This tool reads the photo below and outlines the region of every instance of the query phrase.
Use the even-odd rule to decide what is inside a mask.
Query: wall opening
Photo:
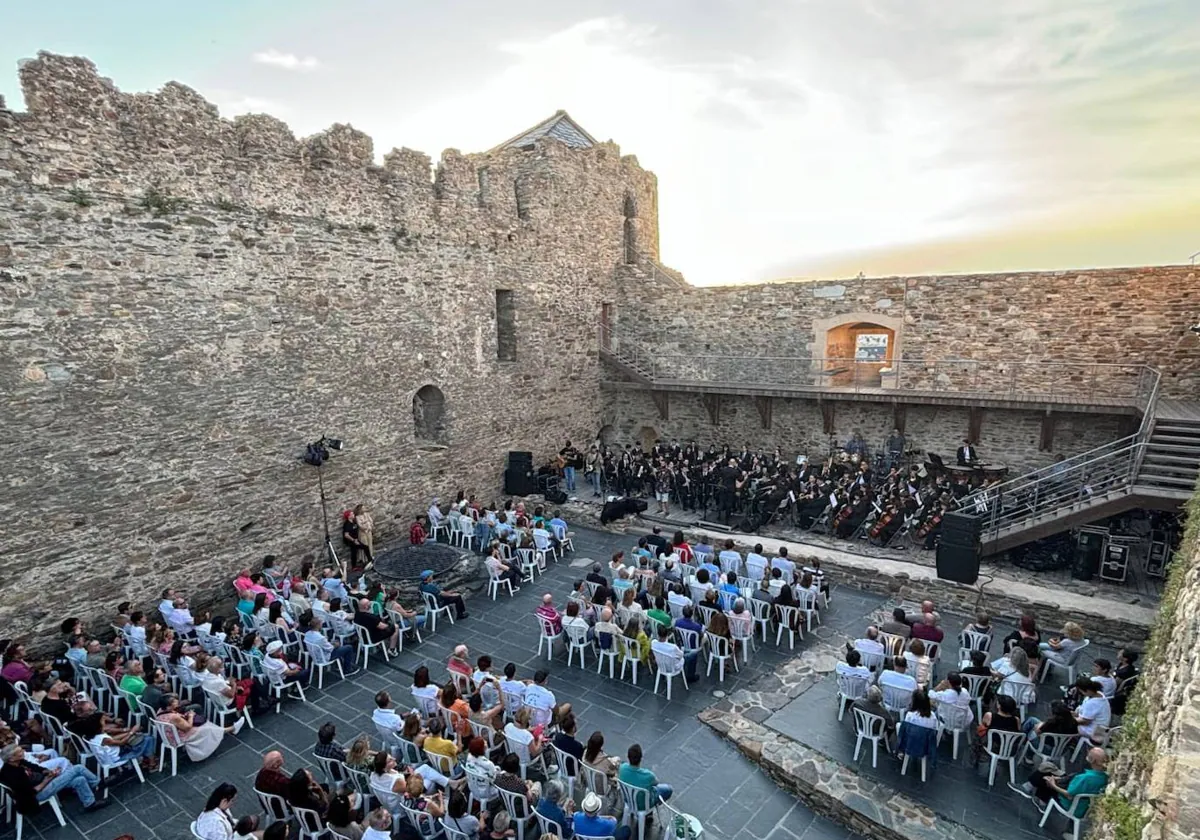
[[[489,205],[491,200],[490,189],[490,170],[486,167],[482,167],[477,170],[478,190],[478,206],[485,207]]]
[[[603,302],[601,305],[600,322],[600,340],[602,349],[611,352],[612,348],[613,304],[609,302]]]
[[[653,427],[643,426],[638,435],[638,440],[644,452],[649,452],[659,440],[659,434]]]
[[[635,264],[637,260],[637,210],[636,203],[631,195],[626,195],[624,200],[623,209],[624,225],[623,229],[624,233],[624,264]]]
[[[447,422],[445,398],[440,389],[431,384],[419,389],[413,397],[413,416],[415,437],[418,441],[443,445],[447,443]]]
[[[518,220],[529,220],[529,211],[528,202],[524,185],[521,178],[514,179],[514,195]]]
[[[610,423],[602,426],[597,435],[597,439],[601,445],[608,446],[612,446],[616,437],[616,433],[614,428]]]
[[[516,361],[517,353],[516,310],[514,293],[510,290],[499,289],[495,290],[495,310],[497,337],[497,360],[502,361]]]
[[[825,334],[823,353],[823,384],[841,386],[856,384],[871,387],[881,387],[883,371],[891,368],[895,356],[896,334],[892,327],[870,321],[855,321],[832,327]]]

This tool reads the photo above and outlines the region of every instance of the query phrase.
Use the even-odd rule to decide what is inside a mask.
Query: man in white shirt
[[[880,675],[877,682],[880,687],[885,689],[889,687],[904,691],[914,691],[918,686],[916,679],[907,673],[907,661],[901,657],[897,657],[893,662],[893,668],[889,670],[884,670]]]
[[[866,631],[865,638],[861,638],[854,641],[853,645],[853,649],[865,654],[872,654],[883,655],[885,651],[884,645],[878,640],[879,632],[878,628],[874,626],[869,626]]]
[[[142,657],[150,655],[150,650],[147,643],[146,628],[146,617],[142,611],[134,611],[130,616],[130,622],[124,629],[124,633],[136,656]]]
[[[870,681],[872,677],[870,670],[861,664],[861,657],[857,650],[851,650],[846,653],[846,662],[838,662],[835,666],[835,672],[837,675],[863,679]]]
[[[341,577],[340,573],[327,568],[324,576],[321,582],[322,589],[330,593],[331,597],[341,599],[344,606],[349,600],[349,593]]]
[[[275,675],[287,684],[308,679],[308,671],[295,663],[290,663],[285,659],[284,646],[281,641],[275,640],[267,644],[266,654],[261,663],[264,671],[270,676]]]
[[[535,673],[533,683],[526,686],[523,700],[524,706],[537,711],[536,717],[540,720],[561,720],[571,708],[569,703],[564,703],[561,707],[557,706],[555,695],[544,686],[549,676],[546,670],[540,670]]]
[[[784,581],[789,583],[794,579],[795,563],[789,559],[786,546],[781,546],[778,552],[778,556],[771,561],[771,568],[780,570],[783,576]]]
[[[656,656],[662,656],[669,659],[685,662],[683,649],[671,640],[671,628],[659,625],[657,638],[651,642],[651,653]]]
[[[392,707],[392,703],[389,693],[381,690],[375,696],[376,709],[372,713],[372,721],[378,727],[385,730],[399,732],[403,727],[403,720]]]
[[[519,680],[515,679],[516,669],[516,664],[509,662],[504,669],[504,676],[499,682],[499,687],[506,700],[506,707],[510,697],[515,698],[523,703],[527,685],[526,681]]]
[[[733,540],[726,540],[725,549],[721,551],[718,558],[722,572],[734,571],[736,573],[740,573],[742,559],[740,553],[735,550]]]
[[[1087,676],[1081,676],[1076,682],[1075,687],[1084,698],[1080,706],[1076,709],[1075,716],[1079,726],[1079,733],[1091,739],[1095,738],[1098,730],[1106,730],[1111,722],[1111,709],[1109,701],[1102,693],[1101,685]]]
[[[350,645],[343,645],[335,646],[321,631],[323,624],[321,617],[314,615],[309,624],[309,628],[305,633],[303,638],[308,649],[316,648],[325,652],[327,660],[340,660],[343,674],[347,676],[357,673],[355,648]]]
[[[745,559],[746,575],[755,581],[760,581],[764,576],[770,561],[762,553],[764,547],[760,544],[756,544],[753,551],[748,554]]]
[[[166,620],[176,633],[182,636],[189,636],[194,634],[194,621],[186,602],[182,597],[175,597],[173,607]]]
[[[197,676],[197,682],[206,693],[224,698],[226,707],[231,704],[235,696],[235,690],[229,679],[224,675],[222,658],[212,657],[208,661],[204,671],[200,672]]]
[[[442,524],[445,518],[444,514],[441,511],[438,502],[438,498],[434,497],[427,512],[431,534],[434,527]]]
[[[162,591],[158,609],[165,621],[173,609],[176,595],[174,589],[168,588]]]
[[[370,813],[367,818],[368,826],[362,834],[362,840],[392,840],[391,826],[392,822],[392,816],[386,808],[380,807]]]

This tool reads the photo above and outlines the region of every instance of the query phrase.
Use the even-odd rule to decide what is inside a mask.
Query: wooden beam
[[[762,428],[766,430],[770,430],[772,425],[772,398],[768,396],[755,396],[754,401],[762,423]]]
[[[1057,416],[1055,412],[1047,410],[1043,414],[1041,421],[1041,432],[1039,444],[1039,451],[1046,452],[1054,451],[1054,439]]]
[[[907,406],[901,403],[893,403],[893,410],[894,428],[898,429],[902,435],[905,433],[906,425]]]
[[[651,396],[655,404],[661,419],[665,421],[669,421],[669,407],[670,403],[668,391],[651,391]]]
[[[701,395],[702,401],[707,411],[712,425],[719,425],[720,421],[721,398],[721,394],[710,394],[706,393]]]
[[[827,400],[822,400],[820,403],[822,413],[824,434],[829,435],[835,434],[835,403]]]
[[[969,409],[968,425],[967,436],[973,444],[978,445],[981,437],[981,433],[984,411],[983,407],[975,406]]]

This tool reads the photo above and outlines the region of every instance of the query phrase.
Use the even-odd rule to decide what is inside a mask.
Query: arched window
[[[616,434],[614,427],[610,424],[605,424],[599,431],[597,437],[600,443],[604,445],[610,446],[615,442]]]
[[[418,441],[439,444],[447,444],[447,420],[444,394],[435,385],[425,385],[417,391],[413,398],[413,416],[415,436]]]
[[[629,264],[635,264],[637,260],[637,243],[636,239],[637,227],[637,210],[636,203],[632,195],[626,194],[623,206],[624,226],[624,263]]]

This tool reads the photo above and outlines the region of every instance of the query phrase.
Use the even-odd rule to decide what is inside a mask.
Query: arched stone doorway
[[[448,428],[446,405],[444,394],[437,386],[430,384],[422,387],[413,396],[413,408],[414,434],[418,442],[446,445]]]
[[[599,431],[597,435],[597,439],[600,444],[606,446],[612,446],[616,437],[616,432],[614,428],[611,424],[605,424]]]
[[[659,439],[659,434],[653,427],[643,426],[638,434],[638,441],[644,452],[649,452]]]
[[[894,380],[886,374],[895,369],[895,362],[901,358],[902,320],[870,312],[858,312],[814,321],[814,343],[811,349],[814,357],[822,360],[818,364],[822,374],[820,383],[829,386],[843,386],[888,387]]]

